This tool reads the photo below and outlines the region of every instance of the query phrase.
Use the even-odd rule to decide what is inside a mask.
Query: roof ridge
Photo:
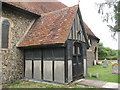
[[[71,7],[67,7],[54,11],[46,13],[41,14],[41,16],[45,16],[50,15],[55,13],[59,13],[60,11],[64,11],[69,9],[72,8],[79,6],[77,5],[79,4],[72,6]]]
[[[3,0],[1,1],[5,4],[7,4],[13,6],[15,7],[13,8],[20,8],[20,9],[28,11],[35,14],[40,15],[43,13],[46,13],[54,11],[67,7],[66,5],[65,5],[61,2],[60,1],[56,2],[7,2],[6,0],[6,2]]]

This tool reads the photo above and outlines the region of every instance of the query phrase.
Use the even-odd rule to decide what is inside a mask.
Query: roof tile
[[[95,35],[87,25],[84,21],[84,25],[86,33],[87,34],[92,36],[98,40],[101,40],[99,38],[95,36]]]
[[[66,7],[63,3],[59,2],[56,0],[56,2],[11,2],[8,0],[2,1],[4,0],[0,0],[1,1],[6,2],[6,3],[17,7],[31,12],[39,15],[45,13],[51,12],[54,11],[67,7],[67,5]]]
[[[93,32],[91,30],[84,21],[84,25],[86,33],[91,35],[94,36],[95,36]]]
[[[65,43],[68,34],[72,23],[73,21],[73,19],[78,8],[78,5],[71,7],[67,7],[63,9],[57,11],[44,14],[42,14],[40,18],[35,22],[27,34],[24,39],[20,44],[18,47],[33,46],[53,44],[60,43]]]

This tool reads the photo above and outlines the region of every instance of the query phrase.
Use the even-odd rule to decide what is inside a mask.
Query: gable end
[[[89,48],[89,45],[87,37],[84,26],[84,23],[83,23],[80,11],[79,6],[77,10],[77,11],[73,19],[73,23],[72,23],[67,39],[69,39],[76,40],[84,42],[87,44],[87,48]]]

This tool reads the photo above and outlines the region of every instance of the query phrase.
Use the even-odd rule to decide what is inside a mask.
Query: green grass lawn
[[[24,81],[19,81],[17,82],[16,82],[7,86],[7,88],[65,88],[65,86],[61,85],[58,86],[58,85],[47,84],[38,82],[34,82]]]
[[[34,90],[36,88],[88,88],[90,87],[85,87],[78,85],[77,85],[74,83],[73,83],[69,85],[53,84],[47,84],[39,82],[35,82],[25,81],[19,81],[14,83],[6,86],[8,87],[6,88],[34,88],[31,90]]]
[[[90,77],[92,78],[88,77],[87,79],[91,79],[103,81],[114,82],[118,83],[118,74],[112,74],[112,64],[109,64],[108,67],[104,68],[106,67],[103,67],[103,64],[99,65],[93,66],[88,67],[88,75],[89,77],[89,73],[90,73],[95,76],[96,76],[97,72],[99,74],[99,78],[98,79],[95,77]]]

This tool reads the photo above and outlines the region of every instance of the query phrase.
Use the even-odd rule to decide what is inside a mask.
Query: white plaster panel
[[[34,63],[34,79],[37,80],[41,80],[41,60],[35,60]]]
[[[72,80],[72,60],[68,60],[68,82],[71,82]]]
[[[25,63],[25,77],[31,79],[32,77],[32,60],[26,60]]]
[[[64,65],[64,61],[54,61],[54,81],[57,82],[61,83],[65,83],[65,78]]]
[[[44,61],[43,64],[43,79],[49,81],[53,81],[53,77],[52,70],[53,66],[52,65],[52,60],[48,60],[50,61]]]
[[[88,76],[87,75],[87,62],[85,58],[84,60],[84,77]]]

